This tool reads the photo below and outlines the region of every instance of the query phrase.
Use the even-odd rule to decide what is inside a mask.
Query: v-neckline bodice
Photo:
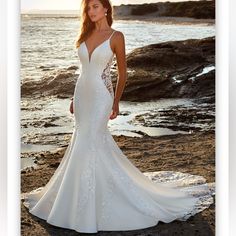
[[[88,58],[89,64],[91,61],[92,56],[96,49],[103,45],[105,42],[109,41],[110,44],[110,40],[113,34],[116,30],[113,30],[113,31],[109,37],[109,38],[105,40],[101,43],[96,46],[92,51],[90,54],[87,46],[86,41],[83,42],[85,46],[87,51]]]

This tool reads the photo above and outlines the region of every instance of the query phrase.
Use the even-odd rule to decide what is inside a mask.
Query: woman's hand
[[[113,105],[112,109],[112,113],[110,117],[110,119],[115,119],[119,113],[119,103],[118,102],[114,102]]]
[[[72,115],[74,113],[73,106],[73,99],[70,104],[70,109],[69,109]]]

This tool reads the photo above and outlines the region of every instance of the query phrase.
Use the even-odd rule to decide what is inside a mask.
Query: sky
[[[42,10],[78,10],[80,6],[80,0],[21,0],[21,10],[24,11],[35,10],[33,9]],[[113,5],[128,4],[138,4],[156,2],[163,2],[168,1],[168,0],[115,0],[111,0],[111,1]],[[174,2],[177,1],[189,1],[187,0],[169,0],[169,1]]]

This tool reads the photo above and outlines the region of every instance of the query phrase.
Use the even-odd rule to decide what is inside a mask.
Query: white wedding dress
[[[168,223],[174,220],[186,220],[191,216],[207,208],[213,203],[214,183],[207,184],[205,179],[201,176],[186,174],[180,172],[164,171],[142,173],[122,152],[114,140],[107,126],[112,109],[114,94],[110,76],[110,68],[114,55],[110,45],[110,39],[114,31],[109,38],[95,48],[90,56],[84,41],[78,49],[78,55],[82,66],[82,70],[75,87],[74,94],[74,108],[75,126],[70,143],[56,171],[48,183],[44,186],[27,193],[22,193],[23,204],[28,208],[30,213],[42,219],[46,220],[49,224],[86,233],[95,233],[99,231],[112,231],[135,230],[154,226],[160,221]]]

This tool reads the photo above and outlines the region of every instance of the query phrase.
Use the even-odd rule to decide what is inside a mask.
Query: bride
[[[126,81],[126,69],[125,42],[123,33],[112,28],[112,7],[109,0],[82,0],[81,31],[76,43],[78,55],[81,65],[81,71],[74,90],[74,95],[70,105],[70,111],[74,114],[75,125],[69,145],[59,165],[51,179],[46,185],[27,193],[22,194],[23,203],[29,210],[31,214],[45,220],[49,224],[86,233],[95,233],[99,231],[110,231],[133,230],[145,228],[157,225],[160,221],[168,223],[174,220],[186,220],[191,216],[209,207],[213,202],[208,185],[201,182],[201,176],[179,173],[179,179],[167,179],[158,172],[143,173],[131,163],[115,142],[107,126],[109,119],[115,119],[119,113],[119,103]],[[110,75],[110,68],[115,55],[116,56],[119,79],[114,93]]]

